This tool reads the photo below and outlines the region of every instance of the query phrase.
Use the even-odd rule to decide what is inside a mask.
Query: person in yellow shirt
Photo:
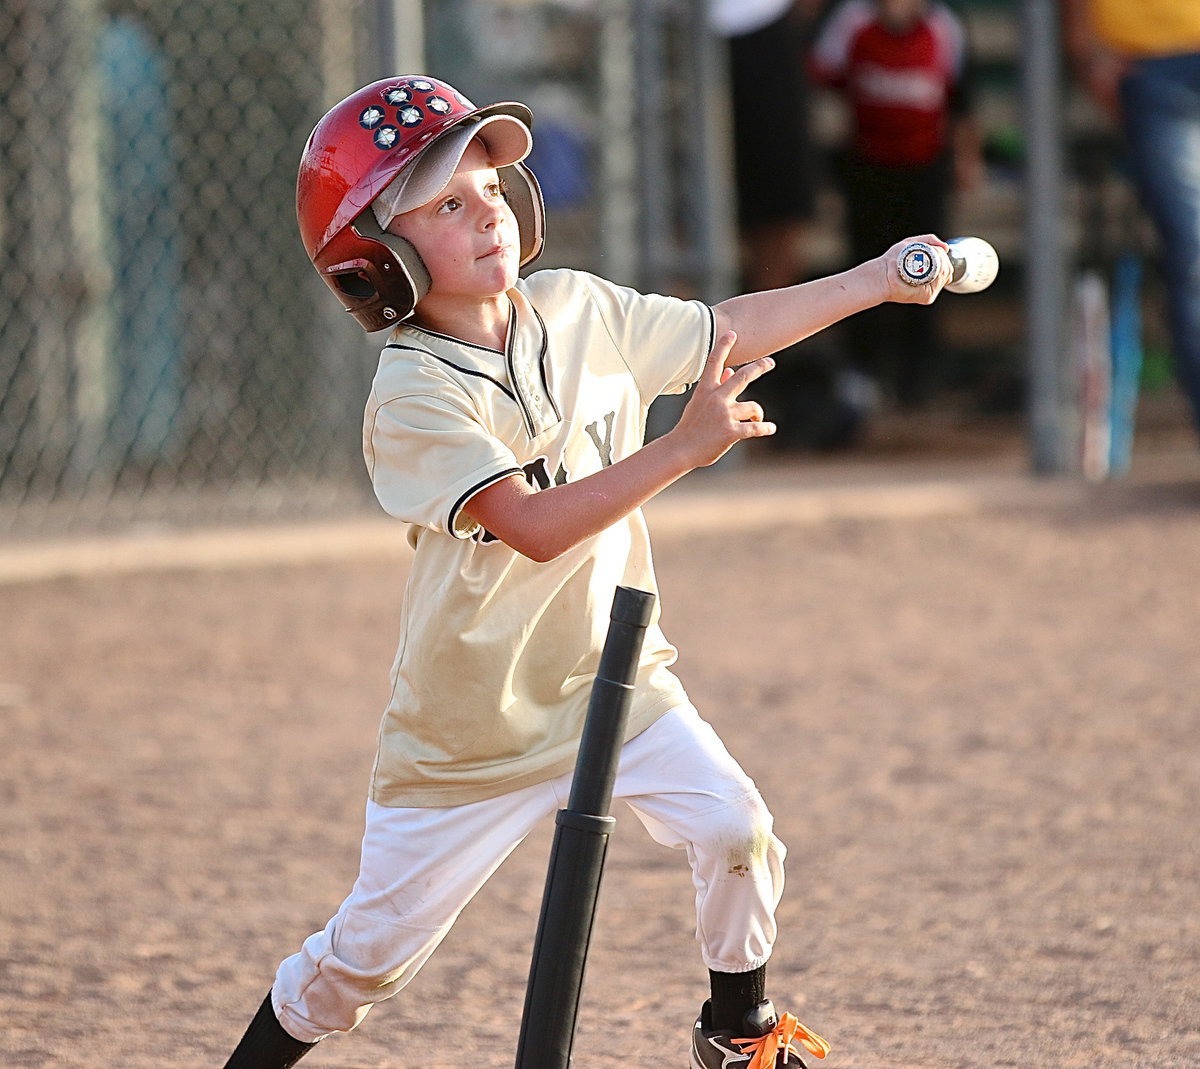
[[[1064,0],[1065,42],[1076,76],[1122,128],[1130,172],[1145,208],[1159,235],[1176,374],[1191,404],[1196,425],[1200,430],[1200,3],[1195,0]]]

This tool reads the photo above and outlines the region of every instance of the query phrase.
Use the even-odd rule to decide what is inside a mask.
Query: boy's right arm
[[[952,274],[948,257],[940,257],[939,273],[927,283],[915,287],[901,280],[896,266],[900,252],[907,244],[918,240],[946,250],[947,243],[933,235],[921,235],[900,240],[886,252],[847,271],[794,286],[755,292],[734,297],[715,305],[718,332],[735,331],[738,340],[728,359],[732,367],[791,346],[856,313],[886,302],[931,304]]]
[[[736,337],[728,332],[718,339],[678,423],[672,430],[642,447],[635,453],[583,479],[535,491],[523,477],[515,475],[483,489],[470,499],[463,511],[516,551],[537,561],[549,561],[622,519],[689,471],[712,464],[740,440],[773,434],[775,425],[763,421],[762,409],[756,402],[739,400],[739,394],[775,364],[769,357],[745,365],[735,372],[725,366]]]

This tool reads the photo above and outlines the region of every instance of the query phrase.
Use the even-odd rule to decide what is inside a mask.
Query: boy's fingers
[[[731,410],[734,418],[741,422],[763,422],[765,413],[759,402],[750,401],[742,401]]]
[[[775,423],[763,420],[757,421],[745,421],[740,425],[743,429],[743,438],[749,438],[764,437],[772,435],[776,433],[777,427]]]
[[[707,359],[703,376],[710,379],[714,384],[719,384],[727,380],[727,376],[723,374],[727,358],[737,340],[736,332],[729,330],[718,337]]]
[[[736,373],[737,381],[735,385],[736,393],[740,393],[745,387],[775,367],[774,358],[767,356],[741,366]],[[728,382],[733,376],[722,381]]]

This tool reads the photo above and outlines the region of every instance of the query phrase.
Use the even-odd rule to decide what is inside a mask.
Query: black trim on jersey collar
[[[541,334],[541,347],[537,358],[538,372],[546,405],[554,418],[549,424],[535,408],[534,402],[524,394],[515,367],[514,352],[518,337],[517,311],[515,304],[511,301],[507,340],[504,352],[412,324],[412,329],[431,337],[441,339],[459,346],[498,356],[504,360],[509,380],[509,386],[484,372],[460,366],[449,359],[428,350],[395,342],[385,344],[384,348],[411,351],[432,357],[451,369],[481,378],[492,383],[518,405],[528,437],[532,440],[562,420],[562,413],[549,388],[547,368],[548,360],[549,334],[543,318],[535,306],[529,305]]]
[[[536,317],[542,332],[543,340],[542,350],[540,356],[540,374],[547,399],[557,418],[561,421],[563,415],[550,391],[547,377],[548,331],[540,312],[530,303],[531,309]]]
[[[516,371],[514,353],[518,336],[516,306],[510,303],[510,314],[508,336],[504,355],[507,372],[521,410],[527,432],[532,441],[554,424],[547,424],[539,430],[539,413],[534,413],[532,400],[526,397],[521,387],[521,381]],[[541,314],[530,304],[531,309],[537,321],[541,334],[541,348],[537,359],[539,376],[542,382],[545,398],[554,417],[554,423],[562,422],[562,415],[548,388],[546,369],[548,346],[548,332]]]
[[[452,342],[459,345],[498,355],[503,355],[502,351],[491,347],[469,342],[454,336],[435,331],[429,328],[413,324],[405,324],[409,328],[432,337]]]
[[[500,390],[511,400],[519,404],[517,397],[503,382],[483,372],[470,368],[463,367],[439,355],[415,346],[409,346],[398,343],[388,343],[383,348],[411,351],[433,358],[454,370],[463,374],[478,377],[490,382]],[[487,349],[488,353],[498,351]]]

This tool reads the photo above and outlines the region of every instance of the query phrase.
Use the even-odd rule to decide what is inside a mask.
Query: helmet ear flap
[[[506,198],[517,220],[520,237],[520,263],[522,267],[532,262],[541,254],[544,241],[544,204],[542,192],[536,176],[524,163],[519,162],[499,169],[498,173],[506,186]]]
[[[406,240],[384,232],[379,227],[370,209],[357,217],[345,233],[352,246],[349,258],[320,270],[322,275],[345,308],[367,332],[372,332],[393,327],[410,315],[416,304],[429,292],[431,281],[428,270],[415,247]],[[328,251],[334,255],[338,250],[334,241]]]
[[[404,282],[407,289],[412,295],[411,306],[402,314],[407,316],[419,301],[427,295],[431,288],[431,277],[427,267],[416,248],[408,240],[387,234],[384,241],[394,252],[404,274]]]
[[[430,291],[431,281],[428,269],[416,248],[407,240],[382,230],[379,226],[373,211],[369,208],[354,220],[353,226],[363,238],[379,242],[393,253],[396,263],[390,265],[385,258],[383,265],[386,281],[379,291],[385,302],[399,306],[396,310],[400,319],[405,318],[415,306]],[[391,273],[398,267],[400,271],[400,279],[395,278]]]

